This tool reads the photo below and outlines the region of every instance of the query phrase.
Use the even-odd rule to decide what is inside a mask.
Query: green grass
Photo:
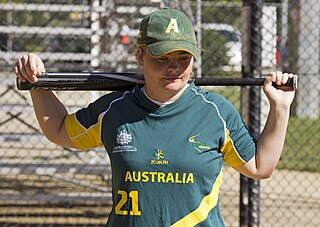
[[[217,89],[211,90],[213,92],[219,94],[223,96],[228,100],[240,111],[241,100],[240,95],[241,90],[240,87],[233,86],[231,87],[224,88],[222,87],[217,87]]]
[[[320,172],[320,147],[319,149],[320,141],[320,119],[306,119],[291,117],[289,123],[286,139],[284,150],[277,168],[296,170],[316,172]]]
[[[289,122],[284,149],[279,162],[276,168],[283,169],[316,172],[320,172],[320,119],[314,119],[298,118],[293,116],[289,118]],[[235,105],[235,107],[240,111],[240,88],[232,87],[224,89],[219,87],[211,91],[222,95]]]

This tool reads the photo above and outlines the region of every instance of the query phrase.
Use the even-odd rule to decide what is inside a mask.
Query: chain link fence
[[[202,53],[195,67],[195,77],[263,77],[271,70],[280,70],[293,72],[299,75],[299,87],[292,110],[284,151],[277,169],[271,178],[254,184],[254,188],[258,193],[257,202],[259,206],[253,209],[249,205],[249,212],[259,220],[255,223],[247,222],[248,217],[242,217],[242,212],[250,202],[238,173],[229,167],[225,167],[224,181],[221,191],[221,210],[226,226],[316,226],[320,226],[319,212],[320,208],[320,152],[318,146],[320,142],[319,98],[320,36],[319,25],[320,4],[317,0],[239,1],[209,1],[121,0],[70,0],[66,1],[52,0],[20,1],[0,0],[0,75],[2,80],[0,90],[0,226],[104,226],[111,208],[111,177],[108,157],[103,149],[97,149],[82,151],[62,148],[51,143],[43,137],[36,121],[28,92],[21,92],[16,90],[13,69],[14,62],[26,53],[33,52],[38,54],[44,61],[47,71],[99,71],[138,72],[133,54],[140,19],[156,9],[167,6],[183,10],[194,23]],[[269,105],[260,88],[256,90],[258,97],[258,103],[250,104],[249,88],[231,87],[206,87],[212,91],[222,94],[236,106],[242,114],[246,123],[256,116],[259,121],[254,130],[262,130]],[[98,91],[80,92],[56,92],[71,113],[106,93]],[[255,105],[259,111],[250,114]]]

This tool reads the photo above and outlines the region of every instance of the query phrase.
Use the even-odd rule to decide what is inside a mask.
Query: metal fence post
[[[261,27],[260,20],[262,13],[263,0],[243,0],[244,12],[243,17],[246,17],[247,28],[245,32],[249,33],[245,35],[247,43],[245,45],[243,51],[244,55],[243,64],[242,77],[261,77],[261,54],[262,50],[261,43],[262,38],[261,35]],[[241,174],[240,179],[240,226],[260,226],[260,186],[259,181],[247,178]],[[260,131],[260,109],[261,89],[257,87],[249,87],[247,92],[248,96],[247,114],[247,126],[252,135],[256,138],[258,138]]]

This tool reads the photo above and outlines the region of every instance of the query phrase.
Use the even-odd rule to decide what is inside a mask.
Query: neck
[[[185,90],[189,85],[190,84],[186,84],[184,87],[177,92],[161,92],[163,93],[158,92],[157,94],[162,94],[160,95],[154,95],[150,92],[148,92],[148,88],[145,86],[143,89],[143,91],[148,98],[154,102],[158,104],[160,104],[164,105],[169,104],[175,101],[182,95]]]

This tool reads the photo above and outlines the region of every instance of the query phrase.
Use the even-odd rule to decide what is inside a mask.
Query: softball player
[[[294,75],[280,72],[272,72],[267,76],[263,89],[270,102],[270,110],[264,130],[257,141],[251,137],[236,109],[224,97],[206,91],[188,83],[197,54],[197,44],[192,24],[186,15],[179,11],[170,9],[162,9],[151,14],[144,18],[141,23],[136,54],[138,65],[142,68],[145,79],[145,86],[126,91],[116,92],[103,96],[85,108],[79,110],[75,113],[68,114],[64,106],[51,91],[30,91],[36,115],[44,134],[53,142],[65,147],[84,149],[104,146],[111,160],[113,196],[113,207],[106,226],[122,227],[135,226],[143,227],[156,226],[224,226],[219,209],[219,190],[223,175],[223,162],[227,163],[239,172],[251,178],[258,179],[270,177],[280,157],[284,143],[290,108],[294,95],[294,91],[277,89],[271,85],[273,81],[279,84],[284,83]],[[30,53],[18,60],[15,66],[16,74],[21,80],[35,82],[40,73],[45,70],[43,63],[39,57]]]

